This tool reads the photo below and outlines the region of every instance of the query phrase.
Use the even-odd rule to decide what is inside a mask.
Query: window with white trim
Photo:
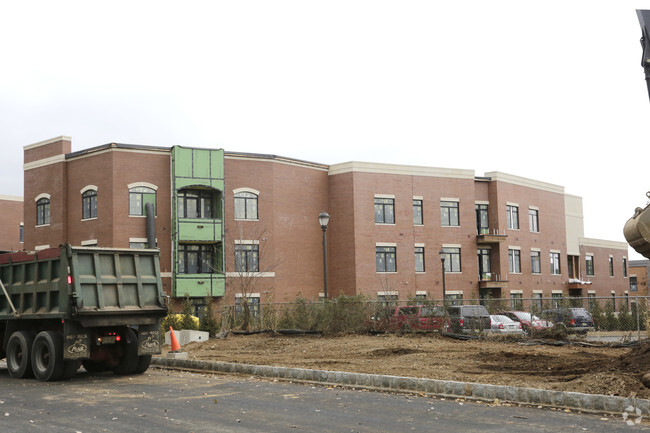
[[[97,218],[97,190],[92,189],[88,189],[82,193],[82,219],[86,219]]]
[[[44,225],[50,225],[50,197],[44,197],[39,199],[36,203],[37,214],[36,223],[37,226]]]
[[[236,220],[258,220],[258,195],[252,192],[244,191],[239,191],[234,194],[234,208],[235,214],[234,216]]]
[[[154,214],[156,214],[156,190],[146,186],[136,186],[129,189],[129,215],[134,216],[145,216],[146,204],[149,203],[153,204]]]

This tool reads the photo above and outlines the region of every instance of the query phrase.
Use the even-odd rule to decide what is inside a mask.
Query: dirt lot
[[[650,390],[640,382],[643,375],[650,372],[650,341],[644,340],[637,345],[627,348],[540,345],[526,345],[516,341],[490,340],[458,340],[436,334],[370,335],[338,337],[290,336],[267,334],[231,335],[226,338],[187,344],[181,349],[189,353],[189,359],[195,359],[354,372],[395,375],[537,388],[643,398],[650,399]]]

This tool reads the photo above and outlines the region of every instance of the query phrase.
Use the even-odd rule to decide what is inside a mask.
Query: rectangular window
[[[441,218],[442,226],[459,226],[459,203],[455,201],[441,201],[440,205],[441,207]]]
[[[614,275],[614,268],[613,257],[609,257],[609,273],[610,277],[613,277]]]
[[[551,274],[555,275],[559,275],[561,274],[560,261],[560,254],[555,252],[551,252],[549,256],[550,258],[550,268]]]
[[[21,223],[19,229],[19,241],[20,243],[24,243],[24,225],[25,224]]]
[[[585,271],[587,276],[594,276],[594,267],[593,256],[587,254],[586,259],[586,267]]]
[[[376,246],[376,272],[396,272],[396,247],[388,246]]]
[[[635,276],[630,276],[629,280],[630,282],[630,291],[635,292],[639,291],[638,290],[638,286],[637,277]]]
[[[178,272],[184,274],[209,274],[214,272],[213,251],[213,245],[207,244],[178,244]]]
[[[260,312],[260,296],[247,296],[246,298],[250,316],[254,318],[258,317]],[[236,296],[235,301],[235,317],[244,313],[244,296]]]
[[[510,296],[510,303],[511,309],[516,310],[523,310],[523,294],[521,293],[511,293]]]
[[[398,300],[398,295],[396,294],[378,294],[377,298],[382,308],[388,307],[396,304]]]
[[[552,293],[551,298],[551,302],[552,308],[558,308],[562,305],[562,301],[563,295],[562,293]]]
[[[514,205],[507,205],[507,228],[510,229],[519,229],[519,227],[518,206]]]
[[[541,255],[539,251],[531,251],[531,273],[536,274],[540,274],[541,272]]]
[[[235,244],[235,272],[259,272],[259,244]]]
[[[593,310],[597,305],[598,303],[595,297],[596,297],[595,293],[589,293],[587,294],[588,302],[588,306],[589,310]]]
[[[623,269],[623,276],[626,277],[628,276],[627,271],[627,259],[625,258],[624,257],[622,261]]]
[[[454,293],[450,294],[447,294],[445,300],[448,305],[462,305],[463,303],[463,294],[461,293]]]
[[[414,199],[413,202],[413,221],[414,225],[423,225],[423,201],[420,199]]]
[[[538,210],[530,208],[529,211],[529,223],[530,231],[533,232],[539,232]]]
[[[521,271],[520,250],[516,249],[510,249],[508,250],[509,260],[509,272],[512,273],[521,273]]]
[[[390,224],[395,224],[394,205],[394,199],[390,198],[375,198],[374,203],[375,223]]]
[[[477,250],[479,271],[479,277],[481,281],[490,281],[491,279],[490,249],[481,248]]]
[[[425,272],[425,258],[424,247],[415,247],[415,271],[418,272]]]
[[[443,247],[442,249],[445,253],[445,257],[444,262],[445,272],[461,272],[461,259],[460,248],[454,247]]]
[[[532,296],[532,306],[536,312],[537,310],[538,312],[542,310],[542,293],[533,293]]]
[[[476,204],[475,207],[476,212],[477,230],[477,234],[484,235],[489,234],[488,204]]]

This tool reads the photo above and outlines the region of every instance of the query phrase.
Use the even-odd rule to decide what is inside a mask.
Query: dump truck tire
[[[31,352],[35,335],[34,333],[26,331],[17,331],[12,334],[7,344],[6,359],[9,375],[14,378],[24,378],[33,377],[34,374],[31,365]]]
[[[55,381],[61,379],[64,371],[63,348],[63,339],[60,333],[53,331],[41,331],[35,338],[32,348],[31,359],[32,367],[35,377],[41,381]]]

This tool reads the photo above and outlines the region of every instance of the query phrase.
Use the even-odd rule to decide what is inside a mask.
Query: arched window
[[[46,225],[50,224],[50,197],[44,197],[36,200],[36,206],[37,212],[36,225]]]
[[[234,208],[235,210],[234,215],[235,219],[242,220],[258,220],[258,195],[252,192],[244,191],[239,192],[235,192],[234,199]]]
[[[211,219],[216,217],[215,212],[215,195],[211,190],[203,189],[182,189],[178,191],[178,218],[192,218]]]
[[[89,189],[82,193],[82,219],[97,218],[97,190]]]
[[[129,188],[129,215],[140,216],[145,215],[145,205],[148,203],[152,203],[154,208],[154,213],[156,213],[156,191],[152,188],[144,186],[137,186]]]

